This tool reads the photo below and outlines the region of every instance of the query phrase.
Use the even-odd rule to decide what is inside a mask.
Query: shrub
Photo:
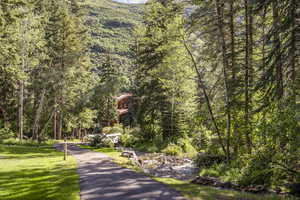
[[[1,142],[5,139],[6,139],[10,138],[14,136],[14,133],[8,128],[1,128],[0,131],[0,142]]]
[[[96,135],[87,135],[83,137],[83,141],[86,142],[91,143],[93,139],[93,137]]]
[[[103,137],[103,135],[93,135],[95,136],[91,137],[90,141],[90,145],[92,146],[96,146],[97,144],[101,143],[101,141]]]
[[[209,136],[213,135],[212,134],[212,132],[205,127],[203,126],[199,126],[194,132],[192,135],[192,143],[195,148],[199,151],[203,150],[207,150],[208,149],[209,141]]]
[[[213,166],[209,168],[205,168],[201,170],[200,175],[200,176],[209,177],[214,177],[219,178],[222,174],[219,169],[218,166],[219,165],[214,165],[216,166]]]
[[[106,134],[110,132],[112,128],[113,127],[105,127],[102,129],[102,133]]]
[[[198,154],[197,158],[195,160],[196,165],[200,168],[208,168],[216,164],[219,164],[225,161],[226,159],[226,157],[222,155],[203,154]]]
[[[257,154],[258,155],[253,155],[249,156],[249,155],[243,157],[242,164],[243,162],[243,167],[241,170],[241,175],[240,180],[238,180],[239,184],[244,185],[270,185],[272,174],[273,176],[272,167],[270,161],[270,159],[268,159],[264,156]],[[267,157],[267,158],[271,158],[271,156]]]
[[[100,143],[97,144],[96,147],[101,148],[105,147],[106,149],[106,147],[109,148],[113,148],[114,147],[114,143],[109,139],[107,138],[103,138]]]
[[[159,147],[153,142],[151,141],[149,142],[142,142],[144,143],[139,142],[134,145],[134,148],[140,151],[144,152],[155,153],[160,151]]]
[[[23,139],[22,146],[27,146],[36,147],[36,146],[38,147],[42,145],[43,146],[49,146],[47,145],[51,146],[56,143],[54,142],[56,141],[51,140],[47,140],[39,141],[33,140]],[[1,142],[4,144],[9,145],[17,145],[21,144],[19,139],[14,138],[10,138],[9,139],[5,139]]]
[[[172,144],[169,144],[166,148],[162,150],[162,152],[168,155],[175,156],[181,156],[183,153],[182,148],[180,146],[170,143]]]
[[[98,148],[107,147],[112,148],[114,147],[114,143],[109,139],[107,138],[103,135],[96,135],[93,137],[92,138],[90,142],[90,145]]]
[[[193,157],[197,156],[198,152],[197,151],[193,146],[191,143],[191,141],[187,138],[182,138],[181,140],[180,138],[178,142],[177,142],[180,147],[181,147],[185,154],[186,153],[188,156],[189,157]]]
[[[111,130],[108,130],[107,134],[108,132],[108,134],[119,133],[123,133],[123,128],[121,124],[115,124],[114,126],[109,129]]]
[[[120,141],[121,145],[125,147],[134,147],[137,143],[139,141],[137,137],[131,134],[127,133],[126,133],[122,135],[121,134]]]

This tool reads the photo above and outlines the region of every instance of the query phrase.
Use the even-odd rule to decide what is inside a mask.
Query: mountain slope
[[[129,53],[130,45],[134,44],[133,30],[135,25],[137,25],[141,21],[143,9],[143,5],[133,5],[117,3],[110,0],[86,0],[86,6],[88,13],[87,24],[90,28],[92,38],[91,43],[91,55],[93,64],[97,67],[101,66],[101,63],[103,63],[107,54],[110,54],[113,60],[123,66],[125,70],[130,63],[130,58]]]

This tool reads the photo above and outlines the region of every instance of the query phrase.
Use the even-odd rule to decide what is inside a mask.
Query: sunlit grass
[[[283,200],[292,199],[294,198],[283,197],[275,195],[269,194],[251,194],[249,193],[230,190],[217,189],[217,188],[207,186],[203,186],[195,184],[192,184],[186,181],[183,181],[171,178],[167,178],[151,177],[155,180],[163,183],[166,184],[180,192],[187,198],[190,200],[218,200],[216,199],[223,200]]]
[[[76,163],[74,157],[69,157],[67,161],[63,161],[63,153],[57,151],[50,146],[45,145],[41,147],[35,146],[8,145],[0,144],[0,199],[3,200],[79,200],[79,178],[76,172]]]

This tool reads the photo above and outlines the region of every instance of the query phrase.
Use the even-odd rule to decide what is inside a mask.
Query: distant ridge
[[[134,27],[142,21],[143,10],[144,4],[122,4],[109,0],[86,0],[85,5],[88,14],[86,22],[87,26],[89,27],[92,38],[91,39],[90,46],[91,60],[95,68],[101,68],[107,57],[109,55],[113,62],[118,64],[121,68],[121,70],[126,71],[132,62],[130,50],[135,43],[135,39],[133,35]],[[145,0],[133,0],[134,2],[143,1]]]

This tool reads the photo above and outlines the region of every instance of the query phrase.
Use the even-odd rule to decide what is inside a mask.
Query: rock
[[[250,185],[250,186],[243,188],[243,191],[254,193],[258,193],[267,191],[267,190],[266,186],[262,185]]]
[[[146,173],[154,176],[163,177],[169,177],[176,178],[182,180],[187,180],[191,179],[197,175],[199,170],[194,164],[193,161],[187,158],[181,158],[174,156],[167,156],[161,153],[141,153],[137,152],[138,156],[134,156],[130,150],[126,149],[121,155],[130,159],[132,163],[138,166]]]
[[[195,184],[206,185],[214,185],[216,183],[217,179],[215,178],[210,177],[206,177],[198,176],[197,178],[191,181],[191,182]]]
[[[137,157],[134,151],[125,151],[121,153],[122,158],[123,157],[132,158],[137,158]]]

